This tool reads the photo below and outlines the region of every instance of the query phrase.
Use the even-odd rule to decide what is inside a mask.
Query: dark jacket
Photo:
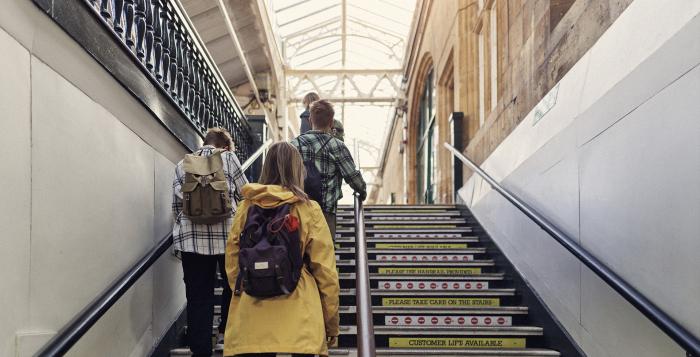
[[[309,118],[310,114],[308,110],[305,110],[300,116],[301,126],[300,131],[300,135],[301,135],[312,129]]]

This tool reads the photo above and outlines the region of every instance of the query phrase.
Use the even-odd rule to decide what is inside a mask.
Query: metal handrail
[[[451,145],[445,142],[443,146],[485,180],[493,189],[499,193],[577,258],[651,321],[666,334],[687,351],[689,355],[700,356],[700,339],[692,334],[602,262],[578,244],[554,224],[543,217],[541,214],[504,188],[470,159],[466,157]]]
[[[173,239],[172,232],[162,239],[150,250],[130,269],[115,281],[58,332],[55,336],[40,349],[34,356],[43,357],[63,356],[120,298],[160,257],[173,244]]]
[[[246,171],[257,159],[259,157],[264,153],[273,142],[273,141],[274,140],[270,139],[269,140],[262,144],[241,166],[241,171]]]
[[[375,344],[371,295],[366,241],[365,237],[363,204],[356,193],[354,199],[355,231],[356,275],[356,308],[357,330],[357,357],[375,357]]]

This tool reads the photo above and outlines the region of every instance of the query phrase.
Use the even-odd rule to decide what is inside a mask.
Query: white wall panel
[[[0,73],[0,133],[4,133],[0,142],[0,185],[2,192],[0,202],[0,281],[3,285],[0,289],[0,305],[2,309],[0,320],[0,356],[11,356],[15,340],[15,327],[24,325],[28,317],[30,246],[30,192],[31,188],[30,73],[29,52],[0,28],[0,65],[3,69]]]
[[[645,292],[655,303],[700,336],[700,279],[696,276],[700,268],[700,238],[700,123],[700,67],[697,67],[587,144],[581,152],[581,232],[583,245],[639,289]]]
[[[169,328],[174,318],[184,308],[185,300],[185,290],[180,259],[179,260],[168,250],[154,266],[154,278],[153,283],[154,287],[153,318],[153,330],[157,333],[163,333]],[[155,209],[156,215],[155,226],[154,243],[172,231],[172,215],[171,211],[172,193],[172,183],[175,165],[163,156],[155,154]]]
[[[700,306],[697,301],[700,291],[698,252],[700,248],[700,134],[700,42],[697,38],[700,28],[700,2],[662,2],[639,0],[634,2],[562,80],[557,105],[533,127],[530,114],[482,165],[507,187],[558,225],[694,333],[700,336]],[[680,348],[610,288],[478,178],[472,177],[460,191],[461,196],[495,240],[583,349],[591,356],[683,356]],[[582,80],[582,87],[577,91],[567,83]],[[578,101],[578,109],[561,108],[564,102],[572,105]]]
[[[170,229],[170,177],[175,163],[186,150],[150,114],[80,47],[30,1],[9,1],[0,12],[0,62],[6,70],[0,73],[0,110],[3,114],[0,132],[7,134],[0,145],[3,150],[1,184],[7,189],[0,204],[0,277],[4,288],[0,290],[0,356],[31,356],[59,328],[129,267]],[[69,354],[81,356],[108,355],[112,356],[145,355],[185,305],[179,261],[167,254],[95,326]]]
[[[86,304],[112,280],[125,270],[151,245],[153,228],[153,154],[148,146],[110,114],[40,61],[33,58],[32,86],[33,90],[32,201],[32,322],[37,325],[59,326]],[[63,309],[56,309],[52,306],[55,299],[65,299]]]

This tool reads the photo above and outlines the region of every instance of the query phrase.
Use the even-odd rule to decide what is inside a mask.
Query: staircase
[[[551,319],[542,307],[538,306],[539,319],[535,319],[524,299],[532,305],[532,294],[504,259],[493,260],[499,253],[469,213],[454,206],[394,206],[365,206],[365,227],[372,292],[373,316],[377,355],[386,356],[518,356],[522,357],[576,355],[575,348],[567,345],[566,339],[554,322],[547,332],[535,322]],[[341,333],[338,347],[330,351],[332,355],[354,356],[356,344],[355,277],[355,220],[352,206],[339,206],[337,221],[336,253],[340,282],[340,311]],[[171,349],[171,356],[185,356],[190,354],[187,348]],[[217,305],[215,321],[215,327],[221,308]],[[561,347],[552,349],[552,344]],[[561,354],[557,350],[568,350]]]
[[[560,356],[559,352],[547,348],[543,328],[532,325],[528,307],[522,305],[520,292],[515,288],[510,276],[489,256],[491,251],[474,232],[481,232],[479,225],[457,206],[426,206],[369,206],[365,208],[365,222],[372,295],[374,329],[378,355],[409,356]],[[352,207],[340,207],[336,243],[341,290],[341,325],[346,327],[339,340],[340,349],[351,349],[357,344],[354,332],[355,311],[354,274],[355,267],[354,236],[355,227]]]

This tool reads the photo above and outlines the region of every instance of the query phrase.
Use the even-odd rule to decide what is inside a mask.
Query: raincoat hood
[[[291,204],[301,201],[301,199],[295,195],[289,190],[279,185],[266,185],[255,183],[243,185],[242,192],[244,198],[254,204],[263,208],[272,208],[284,204]]]

